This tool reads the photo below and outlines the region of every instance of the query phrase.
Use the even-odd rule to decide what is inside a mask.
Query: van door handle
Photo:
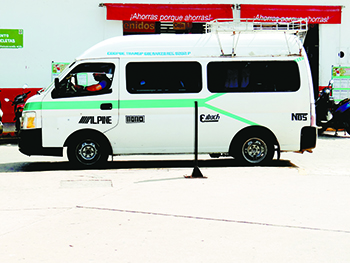
[[[100,109],[103,110],[110,110],[114,107],[112,107],[112,103],[104,103],[100,105]]]

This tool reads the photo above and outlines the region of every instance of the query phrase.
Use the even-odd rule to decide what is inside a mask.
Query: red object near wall
[[[256,4],[241,4],[241,18],[249,18],[273,20],[289,21],[298,19],[302,18],[306,18],[309,24],[341,24],[342,8],[341,6],[331,6],[297,5],[278,5]]]
[[[132,4],[110,3],[103,4],[107,7],[107,20],[137,21],[146,21],[181,22],[208,22],[214,19],[221,18],[232,18],[233,16],[232,5],[228,4]]]

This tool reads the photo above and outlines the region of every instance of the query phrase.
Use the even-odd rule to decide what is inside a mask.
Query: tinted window
[[[70,97],[95,95],[109,93],[111,92],[111,85],[115,68],[114,64],[108,63],[85,63],[79,65],[73,69],[72,69],[70,73],[56,85],[52,93],[52,97],[55,98]]]
[[[293,61],[256,61],[252,62],[210,62],[207,67],[208,71],[208,89],[212,92],[276,92],[297,91],[300,86],[300,77],[297,63]]]
[[[202,87],[202,80],[201,65],[197,62],[133,62],[126,65],[126,79],[127,91],[134,94],[141,93],[197,93],[201,91]]]

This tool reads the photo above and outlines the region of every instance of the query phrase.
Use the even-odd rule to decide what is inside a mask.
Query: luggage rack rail
[[[288,21],[284,21],[280,19],[273,20],[271,19],[267,20],[248,18],[241,18],[237,19],[216,19],[210,22],[207,22],[205,28],[207,33],[229,33],[238,32],[242,33],[247,32],[247,33],[256,32],[264,32],[269,33],[276,32],[280,33],[283,32],[291,34],[299,34],[308,31],[308,26],[307,19],[300,19]]]
[[[298,19],[294,20],[286,21],[279,19],[274,20],[270,19],[266,20],[262,19],[244,18],[245,19],[240,18],[238,19],[234,18],[232,19],[216,19],[212,21],[206,23],[205,27],[206,33],[216,34],[220,48],[222,56],[229,56],[233,57],[236,56],[236,49],[240,33],[284,33],[284,35],[288,34],[292,34],[297,35],[303,43],[308,29],[307,19]],[[225,54],[222,47],[220,39],[220,34],[226,34],[232,34],[233,38],[237,34],[237,39],[233,41],[232,52],[231,54]],[[288,44],[287,37],[286,40],[286,44],[291,55]],[[299,51],[299,55],[301,55],[301,48]]]

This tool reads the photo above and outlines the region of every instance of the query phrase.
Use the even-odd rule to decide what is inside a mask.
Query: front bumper
[[[29,129],[27,130],[21,130],[19,136],[19,151],[24,154],[29,156],[33,155],[52,156],[63,156],[63,148],[61,147],[43,147],[42,144],[42,130],[40,129]]]

